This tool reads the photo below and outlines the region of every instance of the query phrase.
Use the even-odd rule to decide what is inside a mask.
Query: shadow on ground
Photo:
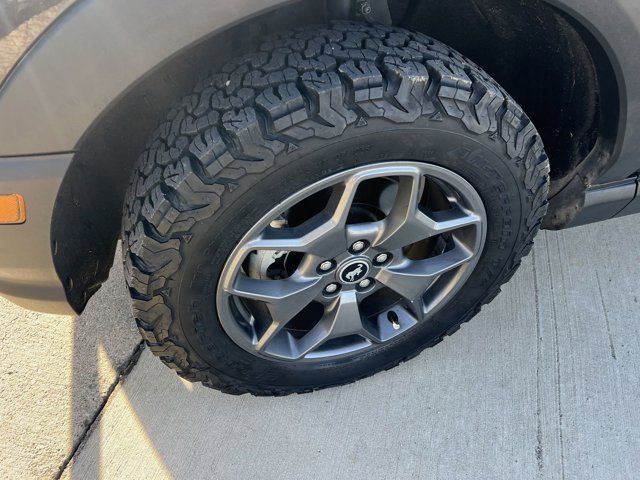
[[[90,303],[85,313],[78,317],[48,315],[25,311],[0,297],[0,478],[40,479],[55,477],[84,435],[118,378],[118,373],[127,366],[140,341],[139,335],[134,326],[120,264],[115,264],[109,280]]]

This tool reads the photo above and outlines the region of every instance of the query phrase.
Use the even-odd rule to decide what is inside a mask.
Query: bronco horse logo
[[[361,264],[359,264],[358,267],[351,271],[345,273],[345,275],[344,275],[349,282],[353,282],[355,278],[359,277],[363,272],[365,267]]]

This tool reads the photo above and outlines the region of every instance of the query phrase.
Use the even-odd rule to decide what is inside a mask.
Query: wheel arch
[[[550,229],[561,229],[568,225],[583,207],[586,189],[600,180],[620,157],[627,126],[628,82],[617,54],[625,53],[616,50],[608,40],[618,41],[615,34],[609,31],[604,35],[590,19],[601,21],[599,17],[587,17],[574,8],[583,0],[522,0],[515,2],[500,0],[461,0],[453,7],[437,0],[415,0],[409,2],[409,8],[400,21],[410,29],[425,29],[434,37],[455,48],[472,59],[491,75],[518,101],[537,127],[550,157],[552,184],[550,194],[550,207],[544,226]],[[620,31],[634,30],[621,22]],[[620,8],[619,1],[611,5],[614,11]],[[632,166],[625,176],[634,172]]]
[[[131,20],[121,23],[113,19],[128,17],[147,20],[138,26],[141,39],[160,26],[177,7],[167,0],[164,13],[146,18],[142,13],[153,3],[153,10],[161,10],[153,0],[141,2],[86,0],[73,6],[37,43],[5,83],[0,94],[0,109],[20,105],[8,99],[20,79],[32,79],[21,87],[22,94],[13,98],[27,98],[25,92],[38,93],[22,112],[17,122],[3,130],[0,155],[24,153],[35,145],[40,145],[41,153],[55,151],[72,151],[76,154],[61,187],[54,210],[51,231],[54,262],[70,303],[77,311],[81,311],[88,300],[108,275],[120,230],[122,200],[133,161],[151,132],[160,121],[173,100],[192,87],[194,73],[200,69],[198,62],[206,57],[216,63],[252,45],[250,39],[273,29],[319,21],[327,17],[323,2],[280,0],[242,0],[234,3],[193,0],[194,17],[216,17],[208,22],[199,19],[189,35],[177,34],[173,41],[149,47],[154,51],[163,50],[133,68],[151,42],[143,41],[131,56],[122,61],[122,56],[106,55],[109,61],[98,67],[94,60],[84,75],[82,61],[70,62],[67,69],[51,65],[47,44],[51,40],[59,41],[58,55],[69,42],[60,40],[68,23],[85,24],[72,30],[76,39],[98,25],[108,32],[125,31]],[[607,139],[608,156],[595,159],[598,171],[615,157],[624,129],[624,77],[613,50],[597,33],[597,29],[565,4],[565,0],[550,0],[554,7],[561,7],[569,22],[574,23],[589,52],[597,52],[609,82],[615,85],[618,114],[614,134]],[[101,82],[90,81],[96,71],[128,70],[126,82],[119,78],[116,92],[105,93],[103,89],[113,79],[109,75]],[[93,108],[92,113],[75,116],[78,106],[73,96],[74,78],[86,86],[80,90],[84,102]],[[56,86],[69,94],[55,100],[59,107],[46,103],[38,108],[38,101]],[[56,72],[55,83],[42,92],[33,81],[42,72]],[[43,117],[33,125],[26,138],[16,139],[18,125],[24,126],[38,117],[33,111],[44,112]],[[63,131],[57,128],[48,130],[61,116],[70,122]],[[390,5],[403,9],[411,4],[430,1],[406,2],[391,0]],[[98,42],[89,46],[99,52],[101,48]],[[114,50],[123,46],[117,41]],[[454,41],[451,46],[461,49]]]
[[[65,175],[56,199],[51,226],[51,247],[56,271],[65,289],[68,302],[78,312],[82,311],[88,300],[106,279],[112,264],[120,230],[123,197],[134,162],[148,138],[174,102],[192,89],[195,75],[205,72],[200,65],[216,66],[228,56],[228,51],[240,52],[254,44],[251,39],[256,39],[270,31],[287,28],[295,21],[310,23],[314,18],[324,18],[324,4],[310,0],[273,0],[269,2],[243,0],[230,8],[228,2],[215,2],[217,9],[228,8],[230,17],[217,30],[214,24],[204,29],[207,33],[179,49],[180,41],[170,46],[158,64],[154,63],[101,109],[89,125],[75,132],[81,134],[72,146],[73,160]],[[102,100],[99,90],[94,98],[89,100]],[[203,13],[214,14],[211,9]],[[212,2],[194,1],[200,4]]]

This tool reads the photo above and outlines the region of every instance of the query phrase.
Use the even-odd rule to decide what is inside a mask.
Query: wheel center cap
[[[363,279],[367,277],[371,269],[371,266],[368,260],[364,259],[354,259],[347,262],[339,268],[337,274],[340,281],[346,284],[354,284],[359,282]]]

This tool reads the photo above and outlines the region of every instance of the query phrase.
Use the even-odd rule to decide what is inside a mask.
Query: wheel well
[[[457,49],[477,63],[496,79],[524,108],[540,132],[551,160],[552,172],[552,193],[562,199],[559,210],[582,199],[586,182],[593,180],[610,164],[618,130],[619,104],[617,82],[607,55],[586,28],[555,8],[539,0],[460,0],[454,3],[435,0],[389,0],[394,24],[423,32]],[[164,118],[172,103],[191,91],[199,76],[222,65],[230,57],[251,50],[266,33],[301,25],[325,21],[328,16],[325,2],[302,0],[231,27],[201,41],[164,62],[121,95],[102,115],[78,142],[76,154],[61,187],[54,210],[52,229],[54,263],[66,290],[69,303],[79,312],[106,278],[111,267],[120,230],[123,198],[135,160],[154,129]],[[330,3],[347,3],[351,0],[326,0]]]
[[[557,229],[567,226],[584,204],[584,191],[614,162],[620,124],[621,93],[611,60],[603,47],[587,27],[568,14],[541,0],[459,0],[455,2],[443,2],[439,0],[402,0],[394,10],[394,22],[411,29],[420,30],[455,48],[478,64],[496,79],[523,108],[539,131],[550,159],[551,169],[550,207],[544,223],[544,228]]]

